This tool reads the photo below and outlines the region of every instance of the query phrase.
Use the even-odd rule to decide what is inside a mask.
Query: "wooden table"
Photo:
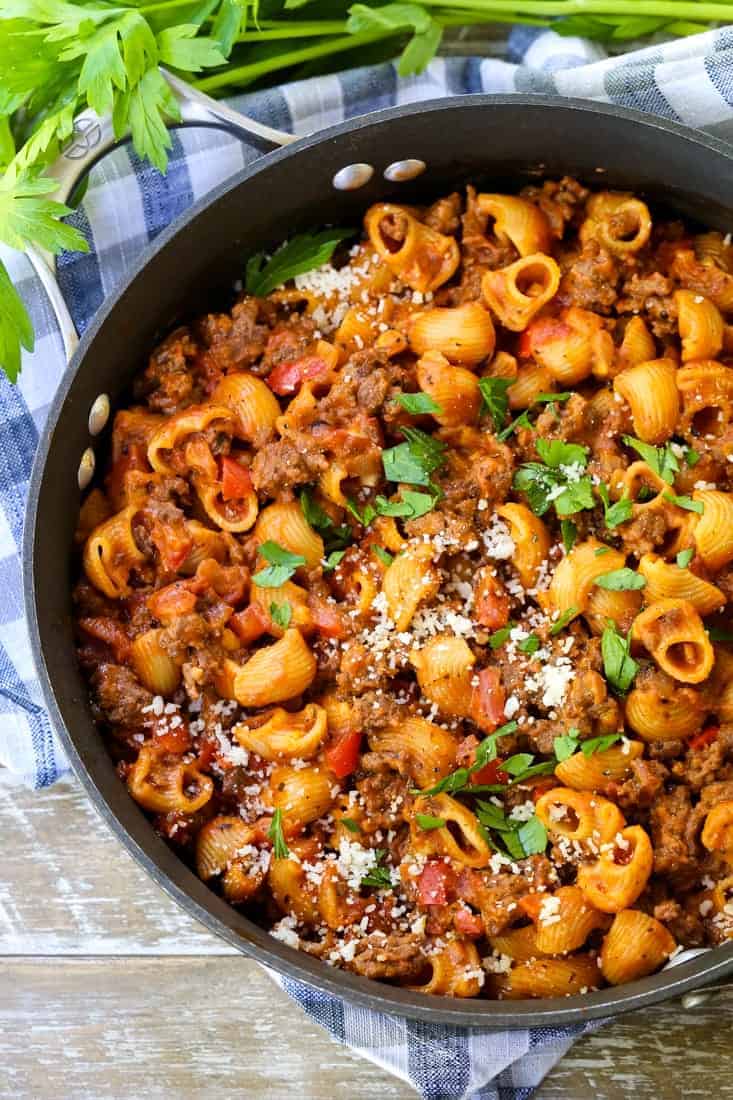
[[[180,1100],[252,1098],[256,1100],[330,1100],[338,1095],[371,1100],[407,1100],[416,1094],[406,1085],[334,1043],[276,988],[259,967],[231,950],[188,917],[153,884],[109,834],[75,783],[67,782],[39,794],[8,785],[7,774],[0,774],[0,1097],[17,1100]],[[679,1002],[634,1014],[579,1042],[539,1088],[535,1100],[666,1100],[733,1097],[733,1057],[730,1053],[732,993],[692,1013],[682,1013]]]

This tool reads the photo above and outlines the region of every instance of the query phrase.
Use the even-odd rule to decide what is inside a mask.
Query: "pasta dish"
[[[363,225],[294,236],[271,255],[252,256],[230,311],[209,314],[169,334],[137,376],[129,403],[115,414],[107,474],[83,501],[77,535],[81,566],[74,596],[79,659],[89,681],[94,712],[124,783],[160,833],[214,890],[285,943],[356,974],[433,994],[492,998],[561,997],[642,978],[687,946],[713,946],[733,937],[733,587],[733,248],[728,237],[660,217],[631,193],[592,191],[566,177],[507,195],[465,189],[420,208],[381,202],[366,211]]]

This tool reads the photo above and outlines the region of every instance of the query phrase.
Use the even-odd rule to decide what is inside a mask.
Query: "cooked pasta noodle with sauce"
[[[109,465],[82,505],[76,540],[80,560],[74,596],[79,660],[89,682],[93,709],[124,784],[158,831],[211,888],[289,946],[359,975],[432,995],[513,999],[573,996],[647,976],[679,950],[733,940],[733,423],[732,306],[716,234],[664,219],[638,195],[599,191],[564,178],[508,195],[465,189],[421,207],[382,202],[366,210],[362,227],[288,241],[272,258],[254,257],[229,312],[210,313],[171,333],[154,352],[114,421]]]

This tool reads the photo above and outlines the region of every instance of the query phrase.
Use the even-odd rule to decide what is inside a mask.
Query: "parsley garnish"
[[[283,859],[288,858],[290,853],[284,838],[282,827],[282,812],[279,808],[274,811],[271,823],[266,836],[273,842],[273,852],[275,859]]]
[[[357,833],[361,832],[361,828],[359,824],[353,819],[348,817],[342,817],[338,820],[352,833]]]
[[[375,500],[374,505],[377,514],[386,516],[399,517],[407,519],[414,519],[426,514],[434,508],[438,498],[437,494],[429,494],[403,488],[399,500],[391,502],[382,496],[377,496]]]
[[[320,534],[323,539],[325,552],[344,549],[351,540],[352,532],[348,525],[336,525],[330,516],[313,497],[308,489],[303,489],[300,496],[300,504],[305,518],[311,527]]]
[[[553,743],[553,747],[556,758],[558,762],[562,762],[577,752],[580,732],[577,728],[573,727],[568,730],[567,734],[556,737]]]
[[[470,776],[497,758],[497,740],[514,732],[518,729],[518,723],[513,720],[502,726],[493,733],[487,736],[476,748],[474,763],[469,767],[462,767],[447,775],[432,787],[422,791],[414,789],[412,793],[427,795],[432,795],[445,792],[450,793],[457,793],[467,788],[472,789],[469,785]]]
[[[554,636],[567,626],[572,619],[578,612],[579,608],[573,605],[569,608],[554,621],[549,631],[550,635]]]
[[[630,656],[630,638],[631,632],[625,637],[619,634],[615,623],[610,620],[602,635],[601,647],[604,667],[604,673],[609,684],[620,694],[625,694],[629,689],[639,669],[639,664]]]
[[[412,415],[434,414],[441,415],[443,411],[442,407],[434,401],[432,397],[428,394],[423,392],[417,393],[400,393],[396,395],[395,399],[400,406]]]
[[[346,553],[346,550],[338,550],[330,553],[327,557],[324,566],[323,565],[324,572],[329,572],[335,569],[340,563]]]
[[[664,498],[679,507],[702,515],[704,511],[704,502],[694,500],[689,496],[683,495],[679,496],[672,493],[664,493]]]
[[[522,859],[545,851],[547,844],[547,832],[535,814],[525,823],[506,817],[500,808],[489,802],[478,800],[477,804],[476,815],[481,825],[486,829],[490,829],[499,835],[503,849],[513,859]],[[497,850],[502,851],[502,847],[492,843],[491,838],[487,838]]]
[[[392,563],[394,559],[392,554],[382,547],[373,543],[371,548],[375,555],[383,565],[384,565],[388,568]]]
[[[530,509],[541,517],[554,504],[557,515],[562,518],[582,510],[593,508],[595,504],[591,477],[583,472],[587,467],[588,449],[582,445],[553,440],[539,439],[535,447],[543,462],[532,462],[522,465],[515,474],[513,484],[514,488],[526,494]]]
[[[606,485],[600,484],[597,489],[604,508],[604,518],[606,529],[612,529],[627,521],[631,518],[633,511],[633,503],[630,498],[624,496],[613,504],[611,504],[608,489]]]
[[[447,824],[444,818],[421,814],[416,814],[415,819],[420,827],[422,829],[428,831],[443,827]]]
[[[356,230],[343,228],[333,228],[314,233],[306,233],[297,235],[277,249],[270,259],[266,261],[264,252],[257,253],[250,258],[246,265],[245,286],[248,293],[257,297],[264,297],[290,279],[315,269],[329,261],[336,247],[342,240],[355,235]]]
[[[292,608],[289,602],[285,601],[284,603],[278,604],[274,602],[270,604],[269,612],[273,623],[285,630],[290,624],[292,617]]]
[[[587,757],[597,752],[603,752],[621,739],[621,733],[615,733],[607,735],[601,736],[583,741],[580,746],[583,755]]]
[[[389,481],[404,482],[413,485],[431,486],[431,475],[443,466],[445,459],[445,444],[417,428],[405,427],[401,430],[407,441],[381,453],[385,476]]]
[[[520,825],[517,831],[517,837],[525,856],[542,853],[546,850],[548,839],[546,828],[536,815]]]
[[[594,552],[594,556],[597,557],[604,555],[610,551],[611,547],[603,545],[605,546],[598,547]]]
[[[251,581],[260,587],[279,587],[291,578],[297,569],[306,564],[306,560],[303,556],[291,553],[276,542],[268,540],[260,546],[258,552],[270,565],[253,576]]]
[[[680,569],[684,569],[688,567],[694,556],[694,550],[690,548],[678,552],[676,556],[676,563]]]
[[[540,641],[538,637],[532,633],[527,638],[522,640],[517,643],[517,647],[521,653],[530,655],[535,653],[538,649],[540,645]]]
[[[577,526],[572,520],[566,519],[561,519],[561,535],[565,552],[569,553],[572,549],[577,538]]]
[[[345,506],[347,510],[363,527],[368,527],[377,514],[376,508],[372,504],[368,503],[364,506],[363,512],[360,512],[358,506],[355,501],[351,500],[350,498],[346,498]]]
[[[646,578],[630,568],[625,567],[596,576],[594,583],[601,588],[612,591],[641,590],[646,584]]]
[[[534,759],[533,755],[528,753],[518,753],[503,761],[501,765],[501,770],[514,777],[522,775],[532,763]]]
[[[707,631],[710,640],[725,643],[733,642],[733,632],[717,627],[710,627]]]
[[[374,849],[374,853],[376,858],[376,863],[361,880],[361,885],[364,886],[378,888],[391,888],[393,884],[389,867],[382,866],[381,862],[386,854],[386,850],[380,849]]]
[[[700,458],[700,454],[695,449],[688,447],[686,451],[685,459],[689,468],[692,468],[696,465]]]
[[[496,650],[506,643],[509,637],[514,624],[510,623],[504,627],[499,629],[489,636],[488,643],[492,650]]]
[[[526,410],[513,420],[507,427],[497,434],[497,440],[503,442],[511,436],[518,428],[523,427],[533,431],[533,426],[529,418],[529,412]]]
[[[679,471],[679,463],[671,444],[667,444],[663,447],[658,448],[625,434],[622,438],[625,444],[635,450],[653,471],[670,485],[674,483],[675,476]]]
[[[495,432],[500,432],[504,424],[508,410],[508,391],[515,379],[499,377],[484,377],[477,380],[483,401],[482,411],[487,411],[493,422]]]

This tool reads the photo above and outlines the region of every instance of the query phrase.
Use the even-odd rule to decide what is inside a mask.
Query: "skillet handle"
[[[181,120],[176,127],[204,127],[224,130],[241,139],[252,138],[268,147],[282,147],[296,140],[295,135],[267,126],[198,91],[166,70],[161,70],[179,105]],[[98,161],[110,151],[122,143],[115,137],[111,117],[102,118],[88,108],[75,118],[73,134],[55,162],[48,168],[48,175],[57,180],[58,188],[54,198],[61,202],[67,202],[79,184]],[[56,279],[54,256],[33,246],[28,246],[26,254],[45,290],[59,326],[67,362],[71,358],[80,340]]]

